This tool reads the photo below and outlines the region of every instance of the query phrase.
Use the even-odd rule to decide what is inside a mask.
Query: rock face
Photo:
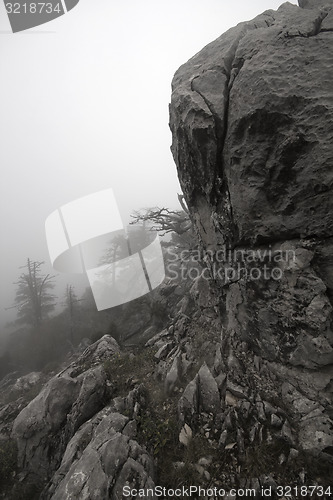
[[[303,8],[310,9],[314,9],[322,7],[329,5],[332,5],[332,0],[299,0],[298,2],[300,7]]]
[[[105,398],[109,395],[111,390],[101,363],[119,352],[119,347],[114,339],[109,336],[104,336],[100,341],[87,348],[77,361],[73,363],[65,370],[52,378],[41,391],[19,414],[16,418],[13,425],[13,437],[17,440],[18,450],[18,458],[20,467],[38,476],[45,481],[58,464],[69,441],[79,427],[103,407]],[[85,363],[89,362],[89,366]]]
[[[134,439],[136,432],[135,421],[109,407],[94,415],[93,419],[84,424],[68,444],[59,468],[53,477],[51,483],[42,496],[45,499],[59,500],[77,498],[96,500],[103,498],[121,498],[124,486],[129,486],[133,488],[154,488],[153,475],[153,463],[151,458]],[[127,411],[133,416],[134,405],[140,398],[140,390],[135,390],[127,400],[132,399],[132,404],[127,404]]]
[[[34,399],[19,413],[14,422],[12,434],[17,441],[19,466],[26,476],[34,476],[34,481],[46,485],[39,499],[62,500],[76,498],[84,499],[121,498],[123,489],[126,485],[132,488],[154,488],[153,476],[154,472],[153,461],[147,452],[136,441],[136,419],[141,408],[145,402],[145,389],[139,385],[126,396],[112,399],[112,381],[108,380],[102,364],[113,359],[119,354],[119,346],[112,337],[106,335],[85,350],[81,356],[64,370],[49,380],[38,396]]]
[[[304,10],[286,3],[277,12],[268,11],[251,22],[240,24],[206,47],[178,70],[174,78],[171,109],[172,149],[182,185],[193,214],[204,227],[206,234],[204,241],[206,246],[222,242],[233,244],[283,240],[298,237],[327,237],[332,235],[332,211],[333,199],[331,191],[333,175],[331,167],[332,107],[332,33],[320,29],[331,8]]]
[[[182,187],[210,270],[211,282],[217,284],[222,304],[226,303],[224,322],[226,337],[225,351],[235,349],[237,359],[237,343],[243,343],[257,358],[264,359],[277,378],[280,395],[285,376],[305,403],[296,407],[291,397],[285,400],[296,420],[300,422],[298,439],[304,449],[329,459],[332,453],[333,437],[331,415],[333,367],[332,301],[333,297],[333,56],[333,1],[302,0],[299,7],[286,2],[276,11],[267,11],[252,21],[238,25],[207,46],[179,69],[175,74],[170,112],[170,124],[173,137],[172,150]],[[305,400],[314,402],[313,415],[320,415],[320,430],[316,426]]]

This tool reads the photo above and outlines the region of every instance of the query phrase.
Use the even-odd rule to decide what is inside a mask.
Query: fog
[[[45,219],[55,209],[77,198],[112,186],[125,224],[134,209],[158,205],[176,208],[179,189],[175,166],[170,152],[171,136],[168,126],[168,105],[170,98],[172,76],[178,67],[208,43],[239,22],[251,19],[265,10],[279,8],[281,0],[240,0],[236,3],[219,0],[151,0],[119,2],[108,0],[80,0],[79,4],[67,14],[47,24],[22,33],[12,34],[3,3],[0,4],[0,68],[1,206],[1,325],[13,318],[13,310],[5,311],[13,302],[16,290],[13,284],[27,258],[47,261],[46,271],[51,272],[44,232]],[[63,275],[56,292],[61,296],[67,282],[74,282],[78,287],[86,285],[85,280]]]

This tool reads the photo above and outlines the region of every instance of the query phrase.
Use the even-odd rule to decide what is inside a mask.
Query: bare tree
[[[133,219],[130,224],[144,223],[147,222],[151,224],[150,230],[159,232],[162,236],[168,233],[175,233],[179,235],[182,235],[192,229],[192,223],[189,216],[189,212],[184,199],[183,195],[178,194],[178,200],[183,210],[173,210],[166,208],[162,208],[156,207],[147,209],[143,211],[136,211],[131,217]]]
[[[28,257],[26,265],[21,268],[26,270],[20,276],[15,284],[19,286],[16,292],[15,303],[13,307],[17,309],[18,322],[28,324],[38,331],[44,319],[55,307],[55,296],[50,293],[54,286],[54,277],[49,274],[43,274],[41,269],[44,262],[32,261]]]

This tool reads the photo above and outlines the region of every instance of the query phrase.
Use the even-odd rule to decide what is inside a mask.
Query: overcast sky
[[[176,207],[179,189],[175,166],[170,152],[171,136],[168,126],[168,104],[170,100],[170,86],[174,71],[205,45],[239,22],[251,19],[267,9],[277,9],[282,2],[278,0],[240,0],[233,2],[222,0],[80,0],[79,4],[67,14],[47,24],[22,33],[12,34],[3,3],[0,4],[0,91],[1,183],[0,187],[1,265],[0,323],[10,318],[4,309],[13,302],[15,288],[12,284],[28,256],[34,260],[48,260],[44,229],[45,219],[54,209],[77,198],[109,187],[113,187],[123,218],[127,219],[130,212],[141,207],[161,205]],[[65,283],[71,277],[62,277]]]

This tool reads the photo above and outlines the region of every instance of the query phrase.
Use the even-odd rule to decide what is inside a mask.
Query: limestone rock
[[[333,32],[333,0],[300,0],[301,8],[286,2],[276,11],[267,11],[253,20],[236,26],[208,45],[178,69],[173,79],[170,112],[170,126],[172,133],[172,151],[187,204],[198,235],[207,268],[219,291],[210,300],[220,297],[220,310],[225,309],[226,323],[222,351],[227,365],[218,362],[232,382],[241,385],[249,376],[262,391],[271,391],[271,379],[276,387],[275,398],[280,397],[284,375],[301,390],[302,397],[288,402],[288,410],[294,418],[275,413],[265,414],[263,404],[259,402],[253,409],[261,422],[259,427],[252,426],[252,439],[264,439],[263,427],[270,424],[292,445],[298,441],[304,450],[329,459],[333,434],[329,411],[333,384],[333,194]],[[198,377],[186,388],[179,413],[190,413],[190,401],[200,407],[200,390]],[[229,389],[224,397],[227,411],[235,412],[241,403]],[[195,296],[197,303],[209,304],[210,298]],[[227,355],[234,352],[237,363],[231,366]],[[261,363],[250,365],[253,353]],[[302,407],[314,403],[313,413]],[[287,420],[293,422],[292,430]]]
[[[65,424],[67,415],[71,408],[79,392],[79,385],[75,380],[63,377],[59,378],[56,377],[51,380],[37,397],[23,409],[14,422],[13,431],[13,435],[17,440],[18,446],[19,462],[20,466],[34,471],[41,472],[39,465],[46,462],[51,468],[61,452],[56,436],[61,426]],[[48,457],[52,457],[50,463]],[[46,471],[42,471],[44,476]]]
[[[174,358],[171,367],[166,376],[165,381],[165,390],[166,394],[171,394],[179,381],[181,374],[181,358],[180,354],[177,354]]]
[[[54,377],[46,384],[37,397],[30,402],[19,414],[14,421],[12,435],[17,440],[19,465],[25,470],[30,471],[34,474],[41,475],[41,479],[45,480],[58,464],[69,440],[81,425],[99,411],[110,394],[106,376],[101,363],[119,351],[118,345],[112,337],[106,336],[87,348],[81,356],[67,368]],[[43,469],[38,465],[42,463]]]
[[[251,242],[285,239],[291,236],[331,236],[333,227],[331,186],[332,176],[330,151],[331,147],[333,103],[331,97],[332,65],[331,35],[320,31],[326,12],[302,9],[286,2],[276,12],[268,11],[252,21],[238,25],[207,46],[178,70],[174,78],[170,122],[173,138],[172,148],[182,186],[205,247],[210,248],[216,241]]]
[[[221,404],[218,385],[206,363],[204,363],[195,377],[186,387],[178,403],[178,411],[181,421],[190,423],[193,416],[202,413],[215,415],[220,411]]]
[[[302,394],[293,386],[289,383],[284,383],[282,390],[282,395],[285,402],[293,407],[294,412],[300,416],[299,444],[304,450],[309,451],[313,454],[319,456],[326,455],[327,460],[331,460],[331,450],[333,446],[333,440],[332,431],[333,423],[326,413],[324,407],[317,402],[309,399]]]
[[[192,416],[199,412],[198,403],[199,399],[198,388],[198,376],[196,376],[186,387],[179,401],[178,406],[178,411],[180,418],[181,422],[191,422]]]
[[[199,407],[203,412],[216,414],[220,408],[220,399],[218,385],[206,363],[204,363],[200,369],[198,373],[199,395]]]
[[[116,354],[120,352],[119,346],[117,342],[114,338],[109,335],[105,335],[96,342],[86,348],[84,352],[80,355],[81,356],[58,375],[62,376],[66,375],[70,376],[76,376],[84,371],[84,368],[87,366],[91,367],[96,366],[109,359]]]
[[[184,446],[188,446],[192,438],[192,430],[190,426],[185,423],[180,432],[179,437],[179,442],[183,444]]]
[[[121,498],[123,487],[128,483],[133,488],[153,487],[153,463],[149,456],[138,444],[126,434],[129,418],[105,408],[90,421],[83,425],[70,442],[69,442],[61,464],[43,495],[43,499],[62,500],[68,500],[76,497],[89,499],[112,498]]]
[[[310,9],[316,9],[329,5],[333,5],[333,1],[331,0],[298,0],[299,5],[301,8]]]

